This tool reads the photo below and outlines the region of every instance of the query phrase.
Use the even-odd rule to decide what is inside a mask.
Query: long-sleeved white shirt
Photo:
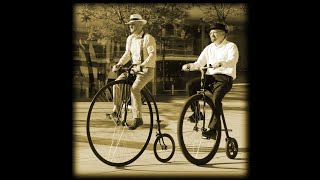
[[[231,76],[234,80],[236,77],[236,65],[238,61],[239,56],[239,52],[237,46],[232,42],[228,41],[224,39],[221,44],[217,45],[214,43],[209,44],[201,53],[196,62],[193,63],[193,67],[196,68],[203,67],[203,66],[211,64],[212,65],[217,62],[222,62],[222,66],[215,69],[209,68],[206,74],[210,75],[217,74],[223,74]]]
[[[133,64],[139,64],[145,67],[149,67],[153,68],[155,67],[156,59],[156,45],[155,38],[149,34],[146,33],[144,36],[143,49],[143,55],[144,59],[142,62],[140,53],[141,51],[141,46],[142,36],[144,32],[143,31],[138,35],[132,34],[127,38],[126,45],[126,50],[122,57],[120,59],[118,63],[118,65],[122,64],[122,65],[126,64],[132,57]]]

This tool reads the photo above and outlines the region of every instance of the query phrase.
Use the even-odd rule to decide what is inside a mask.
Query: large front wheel
[[[217,151],[219,147],[221,136],[221,125],[220,121],[216,123],[217,133],[216,140],[212,139],[204,139],[202,136],[202,132],[206,130],[211,119],[214,113],[213,112],[214,106],[212,100],[207,96],[203,97],[201,94],[197,94],[190,97],[185,104],[181,112],[180,117],[178,122],[177,131],[179,145],[183,154],[188,161],[196,165],[203,165],[209,162],[213,158]],[[194,121],[187,120],[189,116],[193,116]]]
[[[151,105],[145,92],[141,90],[141,96],[147,100],[146,105],[142,105],[142,113],[143,125],[134,130],[129,130],[128,127],[132,122],[133,119],[131,106],[129,105],[131,92],[131,85],[126,83],[126,81],[114,81],[109,83],[98,91],[92,100],[88,113],[87,120],[87,133],[88,141],[93,152],[102,162],[112,166],[125,166],[135,161],[144,151],[149,143],[152,132],[153,124],[153,115]],[[115,104],[118,110],[118,114],[113,114]]]

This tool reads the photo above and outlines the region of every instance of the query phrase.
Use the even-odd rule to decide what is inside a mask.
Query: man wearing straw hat
[[[144,32],[142,28],[148,21],[144,20],[140,14],[132,14],[130,17],[130,21],[125,24],[129,24],[130,31],[132,34],[127,38],[126,45],[126,51],[115,66],[113,66],[112,71],[114,72],[118,71],[120,67],[124,65],[131,59],[133,64],[137,64],[138,65],[133,67],[133,71],[140,72],[136,77],[131,89],[131,98],[133,117],[133,123],[128,126],[129,130],[133,130],[142,125],[143,123],[141,110],[142,108],[141,96],[140,91],[153,77],[156,60],[156,45],[155,38],[149,34]],[[114,106],[112,116],[116,116],[120,109],[120,99],[119,86],[115,86],[113,91],[114,95]],[[121,74],[116,80],[121,80],[125,78],[125,74]]]

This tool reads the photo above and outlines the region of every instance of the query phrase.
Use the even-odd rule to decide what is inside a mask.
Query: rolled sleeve
[[[237,46],[234,44],[233,43],[228,51],[228,54],[226,62],[227,64],[227,66],[232,66],[236,65],[237,61],[238,63],[239,56],[239,52]]]
[[[194,68],[205,67],[203,66],[207,65],[207,59],[208,59],[207,55],[208,47],[206,47],[201,53],[196,62],[193,63],[194,67]]]
[[[156,55],[156,43],[154,37],[153,37],[150,35],[149,34],[146,38],[145,43],[145,47],[147,52],[147,56],[144,61],[141,65],[143,66],[150,67],[155,67]]]

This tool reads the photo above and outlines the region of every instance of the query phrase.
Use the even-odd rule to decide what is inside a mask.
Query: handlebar
[[[185,70],[181,70],[184,71],[188,72],[191,71],[201,71],[206,70],[210,68],[215,68],[211,65],[213,64],[209,64],[209,66],[195,68],[191,69],[191,68]]]
[[[213,67],[212,64],[209,64],[208,66],[196,68],[191,69],[189,68],[185,70],[181,70],[184,71],[188,71],[186,72],[191,71],[200,71],[201,73],[201,78],[202,80],[206,77],[204,76],[207,71],[207,69],[212,68],[214,69],[218,67]],[[221,64],[219,64],[219,67],[221,67]]]
[[[132,69],[133,67],[139,65],[137,64],[132,64],[128,67],[125,67],[122,65],[121,64],[118,70],[118,71],[121,70],[128,72],[131,74],[140,74],[144,72],[147,72],[145,71],[147,70],[142,68],[144,67],[140,66],[141,67],[140,71],[133,71]]]
[[[122,65],[120,65],[119,70],[128,71],[130,71],[135,64],[130,65],[129,67],[125,67]]]

